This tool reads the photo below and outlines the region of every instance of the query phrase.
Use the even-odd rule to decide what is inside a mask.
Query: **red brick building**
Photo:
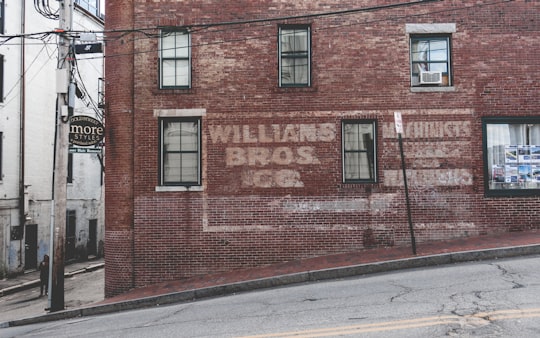
[[[106,296],[112,296],[151,283],[378,246],[411,245],[400,153],[393,114],[400,111],[403,121],[403,141],[411,215],[417,242],[536,228],[540,228],[540,80],[540,2],[527,0],[433,1],[366,0],[360,1],[210,1],[107,1],[106,92]]]

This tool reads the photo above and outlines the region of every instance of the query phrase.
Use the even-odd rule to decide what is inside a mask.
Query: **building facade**
[[[48,2],[13,1],[5,0],[0,2],[1,11],[0,62],[1,99],[0,107],[0,271],[2,275],[16,274],[36,268],[45,254],[50,254],[51,247],[53,188],[57,86],[56,75],[58,53],[57,48],[57,37],[53,32],[59,25],[57,17],[58,2],[50,2],[51,7],[47,6]],[[104,192],[102,154],[70,153],[67,182],[66,243],[66,262],[77,259],[87,259],[88,255],[100,255],[103,251],[104,223]],[[74,115],[86,115],[101,120],[103,115],[98,106],[98,93],[99,79],[103,77],[103,65],[102,54],[77,54],[71,61],[73,66],[72,79],[76,85],[78,94],[75,98]],[[76,3],[73,10],[74,30],[78,32],[102,32],[104,27],[103,17]],[[71,35],[75,44],[83,43],[77,33]]]
[[[540,2],[524,0],[502,1],[292,1],[128,1],[107,3],[106,114],[107,120],[105,268],[106,297],[157,282],[380,246],[411,245],[410,222],[417,242],[421,242],[539,228],[540,182],[539,54]],[[408,219],[402,159],[406,168],[411,223]],[[403,158],[397,140],[402,136]]]

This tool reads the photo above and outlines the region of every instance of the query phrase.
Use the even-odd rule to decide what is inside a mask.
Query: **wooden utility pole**
[[[54,231],[53,249],[51,267],[51,278],[49,298],[51,312],[59,311],[64,309],[64,269],[67,197],[68,138],[69,132],[69,90],[71,79],[71,46],[72,40],[69,35],[72,29],[73,0],[59,0],[59,22],[60,26],[57,30],[58,36],[58,58],[56,82],[57,92],[56,133],[53,184],[53,218]]]

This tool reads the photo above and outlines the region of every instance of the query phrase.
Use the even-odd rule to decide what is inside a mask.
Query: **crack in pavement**
[[[501,277],[502,275],[503,279],[509,282],[513,285],[511,289],[525,288],[526,286],[516,281],[516,276],[521,277],[517,274],[513,273],[510,272],[499,264],[493,263],[489,264],[493,266],[495,266],[501,273]]]

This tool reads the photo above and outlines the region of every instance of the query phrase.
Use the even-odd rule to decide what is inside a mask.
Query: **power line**
[[[303,19],[308,18],[325,17],[350,14],[416,5],[442,1],[443,0],[424,0],[417,1],[354,9],[310,14],[294,16],[227,22],[221,22],[205,24],[198,24],[188,25],[181,27],[170,27],[168,28],[180,29],[184,28],[189,29],[191,33],[202,33],[210,28],[226,28],[210,31],[213,33],[226,32],[231,29],[242,29],[241,25],[254,25],[265,26],[273,23],[277,21],[283,21]],[[478,3],[468,6],[464,6],[421,13],[381,18],[381,19],[349,23],[342,23],[331,26],[314,28],[314,33],[318,31],[337,29],[344,27],[349,27],[359,25],[364,25],[388,21],[394,21],[443,13],[454,12],[476,8],[512,2],[516,0],[499,0],[495,1]],[[159,30],[168,27],[156,27],[152,28],[143,28],[123,30],[97,31],[93,31],[89,33],[103,34],[122,33],[113,39],[101,38],[105,41],[111,42],[128,35],[138,33],[143,35],[142,39],[153,39],[161,37]],[[82,33],[88,33],[88,31],[83,31],[75,30],[67,32],[54,31],[48,31],[8,36],[4,36],[4,41],[0,43],[2,45],[11,40],[17,38],[37,39],[47,44],[47,39],[53,35],[60,36],[60,34],[71,37],[77,37]],[[200,47],[232,43],[243,42],[252,40],[274,38],[276,34],[272,34],[216,41],[197,44],[188,47]],[[141,50],[136,52],[95,57],[86,57],[80,61],[115,57],[151,53],[156,53],[155,49]],[[100,110],[94,102],[90,103],[96,112]],[[84,85],[82,78],[78,73],[80,82]],[[132,41],[138,40],[138,38],[133,38]]]
[[[153,28],[124,29],[116,30],[104,31],[103,34],[120,33],[122,34],[114,38],[116,40],[123,37],[128,34],[135,33],[140,33],[149,37],[159,37],[159,33],[147,33],[147,31],[154,31],[157,29],[165,29],[169,28],[174,29],[186,29],[192,32],[201,31],[201,30],[215,27],[228,26],[237,26],[258,23],[269,23],[279,21],[284,21],[304,19],[322,17],[344,15],[366,12],[376,11],[416,5],[444,1],[442,0],[418,0],[410,2],[398,3],[360,8],[345,10],[307,14],[292,16],[269,18],[254,19],[248,20],[234,21],[211,23],[192,24],[180,26],[164,26]],[[505,0],[508,1],[515,1],[513,0]]]
[[[294,20],[298,19],[342,15],[396,8],[401,7],[442,1],[444,0],[421,0],[417,1],[355,9],[294,16],[249,20],[229,22],[223,22],[204,24],[194,24],[190,25],[169,27],[175,29],[187,29],[192,33],[201,32],[210,28],[228,26],[227,30],[212,30],[213,33],[230,30],[232,26],[236,26],[259,23],[264,24],[280,21]],[[32,33],[22,35],[4,36],[5,40],[0,45],[4,44],[8,41],[14,38],[20,37],[32,39],[43,39],[45,36],[53,34],[67,34],[75,39],[81,33],[92,33],[110,35],[116,33],[122,33],[112,38],[103,37],[104,42],[111,42],[122,38],[130,34],[139,33],[143,35],[143,38],[160,38],[159,29],[167,29],[167,25],[162,27],[142,28],[120,30],[86,31],[74,30],[67,32],[50,31],[46,32]],[[512,2],[516,0],[500,0],[492,2],[478,3],[471,5],[416,14],[411,14],[355,23],[343,23],[323,28],[319,28],[316,30],[328,30],[357,25],[363,25],[377,22],[388,21],[392,21],[402,19],[457,11]],[[228,40],[205,44],[193,45],[198,46],[212,45],[218,43],[225,43],[251,40],[261,38],[267,38],[270,36],[263,36],[261,37],[256,37]],[[113,55],[107,55],[107,57],[113,57]],[[130,41],[135,41],[135,38]]]
[[[4,97],[7,99],[12,92],[16,88],[18,87],[22,78],[25,77],[28,72],[33,65],[44,52],[44,50],[48,47],[45,43],[42,48],[24,71],[24,72],[21,77],[17,80],[10,90],[8,90]],[[39,70],[30,80],[31,81],[46,67],[41,67]],[[12,97],[14,98],[5,101],[5,105],[6,104],[10,102],[16,97]],[[51,60],[51,56],[49,54],[49,60]]]
[[[77,58],[75,57],[74,59],[73,72],[77,77],[76,81],[77,87],[84,94],[79,99],[85,103],[87,107],[91,106],[92,109],[99,118],[103,121],[103,115],[100,109],[92,96],[89,92],[85,85],[81,74],[78,67]]]
[[[409,14],[359,22],[349,23],[342,23],[331,26],[323,27],[319,27],[313,30],[314,34],[318,31],[330,30],[360,25],[365,25],[389,21],[397,21],[412,18],[416,18],[436,14],[440,14],[474,9],[489,6],[512,2],[516,0],[499,0],[495,1],[471,5],[472,6],[464,6],[447,9],[438,10],[415,14]],[[189,47],[201,47],[224,44],[227,43],[234,43],[262,39],[274,38],[276,36],[273,32],[271,35],[264,35],[216,41],[190,45]],[[90,57],[86,59],[108,58],[150,53],[154,53],[157,51],[154,48],[146,50],[140,50],[135,52],[116,54],[112,55],[107,53],[105,56],[94,57]],[[140,29],[124,30],[122,36],[122,37],[133,33],[138,33],[144,30]],[[159,33],[154,33],[152,34],[145,32],[143,39],[160,37]],[[161,27],[143,29],[146,31],[151,30],[157,30]],[[114,39],[106,39],[105,41],[111,42],[120,38],[119,36]],[[224,29],[217,31],[212,31],[212,33],[220,32],[224,32],[228,31]],[[223,26],[223,23],[219,23],[214,26]],[[278,19],[267,19],[270,21],[274,21]],[[192,31],[193,32],[202,32],[202,30],[198,31]],[[105,31],[105,33],[110,32],[114,32],[112,31]],[[139,40],[134,38],[131,41]],[[260,20],[256,23],[262,23]]]
[[[381,10],[427,3],[432,2],[438,2],[444,0],[418,0],[412,2],[400,3],[378,6],[337,11],[282,17],[257,19],[228,22],[221,22],[204,24],[194,24],[182,26],[175,26],[171,28],[180,29],[185,28],[194,32],[198,28],[199,30],[223,26],[234,26],[258,23],[268,23],[277,21],[281,21],[330,16],[352,14],[361,12],[376,11]],[[126,35],[134,33],[140,33],[150,38],[155,38],[159,37],[159,33],[148,33],[148,31],[153,32],[161,28],[167,28],[165,25],[164,27],[127,29],[123,30],[97,31],[93,33],[113,34],[114,33],[121,33],[120,35],[115,37],[114,40],[120,39]],[[6,36],[5,42],[13,38],[18,37],[33,38],[34,35],[51,34],[59,34],[55,31],[48,31],[50,32],[33,33],[20,35]],[[73,34],[85,32],[87,31],[77,31],[73,30],[69,32]],[[40,0],[43,2],[48,2],[48,0]],[[34,0],[35,2],[39,2],[39,0]]]

